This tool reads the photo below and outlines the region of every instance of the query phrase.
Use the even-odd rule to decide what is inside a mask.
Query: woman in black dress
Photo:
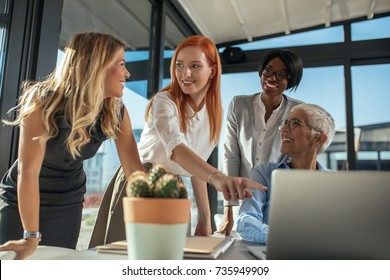
[[[0,242],[5,244],[0,246],[0,250],[15,250],[17,259],[24,259],[33,253],[41,240],[40,244],[45,245],[75,248],[79,235],[86,182],[86,175],[83,169],[83,161],[94,156],[105,139],[114,139],[122,166],[127,177],[136,170],[144,170],[140,161],[128,113],[121,99],[126,80],[131,76],[125,66],[124,52],[126,45],[121,41],[109,35],[90,32],[75,35],[66,49],[62,66],[43,81],[34,83],[24,82],[23,93],[16,108],[17,116],[14,121],[5,121],[6,124],[20,126],[19,151],[17,160],[3,177],[0,186]]]

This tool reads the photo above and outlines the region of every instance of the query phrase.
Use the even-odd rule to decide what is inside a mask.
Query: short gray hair
[[[290,112],[292,112],[299,109],[305,112],[308,118],[309,125],[322,133],[327,134],[327,139],[325,143],[319,149],[318,153],[322,153],[328,148],[334,137],[335,133],[335,125],[333,117],[322,107],[315,104],[302,103],[293,107]]]

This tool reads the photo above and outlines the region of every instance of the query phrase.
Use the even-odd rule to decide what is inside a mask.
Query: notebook
[[[187,258],[212,259],[216,259],[221,254],[227,251],[235,240],[233,236],[223,237],[197,237],[193,236],[191,237],[187,237],[184,249],[184,257]],[[101,245],[96,247],[98,253],[103,253],[120,254],[127,255],[127,241],[117,241],[109,244]]]
[[[233,236],[222,237],[197,237],[193,236],[187,238],[184,250],[184,257],[187,258],[212,259],[217,259],[219,255],[227,251],[231,246],[235,240]]]
[[[267,259],[390,259],[390,172],[380,171],[350,171],[324,172],[304,170],[286,170],[278,169],[273,172],[270,204],[269,233],[266,256]]]

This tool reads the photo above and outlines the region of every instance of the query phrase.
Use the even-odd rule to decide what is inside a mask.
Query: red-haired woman
[[[148,105],[145,116],[145,126],[138,146],[141,162],[163,165],[168,171],[174,174],[191,178],[199,215],[198,224],[195,231],[195,235],[211,235],[210,212],[207,193],[206,183],[212,184],[218,191],[222,192],[225,199],[230,200],[243,199],[252,195],[245,188],[264,190],[262,186],[244,178],[226,176],[206,161],[215,147],[219,139],[222,121],[222,110],[220,94],[220,85],[221,65],[218,50],[211,40],[203,36],[195,35],[184,39],[177,47],[171,61],[171,83],[155,94]]]
[[[211,165],[206,162],[219,140],[222,120],[222,109],[220,97],[220,85],[221,65],[218,50],[211,40],[203,36],[195,35],[184,39],[177,47],[171,61],[171,83],[155,94],[147,107],[145,115],[145,124],[138,147],[138,151],[142,162],[146,167],[157,164],[164,166],[167,171],[178,176],[190,177],[198,209],[198,222],[194,235],[211,236],[210,212],[207,193],[206,182],[214,185],[217,190],[221,192],[226,200],[237,200],[252,196],[247,188],[262,190],[266,188],[245,178],[227,176]],[[102,202],[89,247],[125,239],[122,204],[118,203],[124,194],[125,176],[121,167],[111,181],[107,189]]]

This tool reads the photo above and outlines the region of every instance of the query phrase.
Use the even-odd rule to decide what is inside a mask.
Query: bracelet
[[[230,200],[226,201],[225,199],[224,203],[224,207],[240,206],[238,205],[240,205],[238,200]]]
[[[213,176],[217,174],[222,174],[222,172],[218,170],[219,171],[217,171],[210,173],[209,177],[208,175],[207,183],[211,184],[211,182],[210,181]]]
[[[42,235],[40,232],[36,231],[28,231],[24,230],[23,235],[23,239],[27,239],[32,238],[38,239],[39,243],[41,241]]]

